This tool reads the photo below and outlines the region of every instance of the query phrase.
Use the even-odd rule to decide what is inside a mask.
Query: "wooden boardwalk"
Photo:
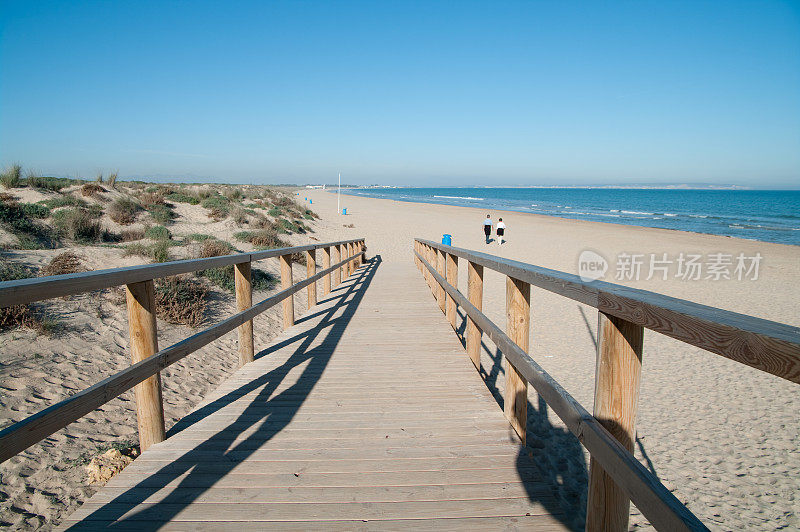
[[[299,530],[490,529],[563,529],[559,506],[503,415],[502,410],[481,379],[413,264],[385,265],[377,257],[366,264],[278,338],[170,430],[168,440],[152,446],[62,524],[63,528],[222,530],[281,529]]]

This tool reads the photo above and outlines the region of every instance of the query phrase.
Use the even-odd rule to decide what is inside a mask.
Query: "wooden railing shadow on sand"
[[[0,430],[0,462],[7,460],[130,389],[135,388],[138,429],[141,452],[166,438],[160,380],[160,371],[229,332],[238,329],[240,366],[254,361],[253,317],[282,302],[284,329],[294,325],[293,294],[307,287],[309,308],[316,303],[316,281],[322,280],[323,294],[327,295],[362,264],[365,248],[363,239],[349,240],[205,258],[4,282],[0,282],[0,308],[97,290],[125,284],[130,335],[132,366],[35,414]],[[154,288],[153,279],[234,265],[237,313],[230,317],[162,350],[158,350]],[[256,304],[252,305],[251,263],[270,258],[278,258],[281,265],[281,291]],[[307,264],[307,278],[294,284],[292,280],[292,255],[304,252]],[[323,270],[316,272],[316,249],[322,249]]]
[[[506,357],[506,381],[503,407],[510,424],[524,443],[526,439],[528,382],[590,453],[586,531],[627,531],[631,501],[658,530],[708,530],[634,455],[635,423],[638,402],[644,327],[796,383],[800,383],[800,328],[702,305],[650,292],[599,281],[585,282],[575,275],[421,239],[414,239],[414,259],[451,325],[457,331],[457,308],[461,307],[467,316],[465,336],[466,352],[480,371],[481,335],[486,334]],[[528,354],[531,285],[598,309],[598,326],[594,405],[592,415]],[[503,331],[482,312],[484,267],[506,275],[506,301],[507,331]],[[458,258],[468,260],[468,296],[458,290]]]

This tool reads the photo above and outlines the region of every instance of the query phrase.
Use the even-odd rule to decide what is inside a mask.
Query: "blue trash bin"
[[[442,240],[442,244],[444,245],[448,245],[448,246],[452,245],[452,238],[450,234],[443,234]]]
[[[309,200],[309,203],[312,204],[313,204],[313,200]]]
[[[342,214],[345,215],[347,215],[347,208],[343,208],[342,210]]]

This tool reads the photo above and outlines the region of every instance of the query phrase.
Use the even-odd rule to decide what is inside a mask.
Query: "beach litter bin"
[[[343,208],[342,211],[342,215],[347,215],[347,208]]]
[[[450,234],[443,234],[442,240],[442,244],[444,245],[448,245],[448,246],[452,245],[452,238]]]
[[[313,204],[313,200],[309,200],[309,203],[312,204]]]

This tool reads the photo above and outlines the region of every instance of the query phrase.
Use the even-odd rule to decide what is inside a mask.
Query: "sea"
[[[505,210],[532,213],[574,219],[696,232],[800,246],[800,190],[736,190],[573,188],[482,188],[381,188],[343,189],[342,194],[391,199],[401,201],[474,207],[486,210]]]

